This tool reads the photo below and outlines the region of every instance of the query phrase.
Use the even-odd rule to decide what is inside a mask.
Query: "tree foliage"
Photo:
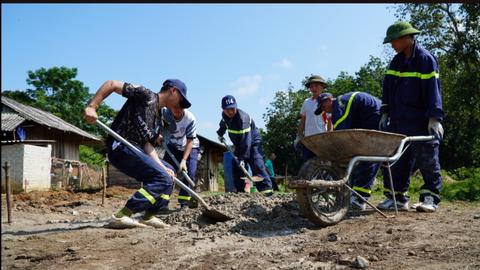
[[[400,19],[410,21],[414,27],[422,31],[417,38],[424,47],[434,53],[438,59],[440,67],[440,76],[442,91],[443,106],[446,116],[444,121],[445,135],[444,143],[441,148],[441,158],[442,166],[449,169],[465,166],[480,166],[480,93],[479,89],[480,81],[480,5],[476,4],[403,4],[396,7],[396,16]]]
[[[266,123],[266,131],[262,133],[265,151],[268,154],[274,152],[277,156],[276,164],[278,164],[276,168],[279,172],[284,172],[286,166],[288,169],[288,173],[296,175],[301,164],[301,153],[296,153],[293,144],[299,124],[299,113],[303,102],[310,94],[308,90],[302,89],[295,91],[290,83],[287,91],[278,91],[275,95],[274,100],[270,103],[271,107],[267,108],[267,112],[263,116]]]
[[[289,174],[297,175],[302,163],[301,159],[302,153],[295,152],[293,144],[300,121],[299,120],[300,110],[304,100],[311,95],[308,89],[305,88],[296,90],[290,85],[287,91],[280,91],[276,93],[274,100],[267,109],[267,113],[263,115],[266,125],[266,130],[262,134],[267,154],[273,152],[277,153],[277,167],[282,173],[287,165]],[[328,80],[329,87],[325,90],[336,96],[353,91],[361,91],[370,93],[377,96],[381,95],[381,86],[384,73],[387,65],[378,58],[371,56],[369,62],[365,65],[353,76],[345,72],[341,72],[337,78],[333,80]],[[304,86],[309,76],[305,76],[302,82]]]

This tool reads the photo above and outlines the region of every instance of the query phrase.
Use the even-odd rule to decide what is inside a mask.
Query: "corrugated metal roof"
[[[101,139],[71,124],[52,114],[30,106],[25,105],[6,97],[2,96],[1,99],[2,104],[8,107],[18,113],[20,117],[24,118],[24,119],[33,121],[39,124],[51,127],[56,129],[75,133],[79,135],[93,140],[100,141]],[[4,126],[3,117],[3,113],[2,116],[2,131]]]
[[[26,120],[22,117],[18,114],[14,113],[3,113],[2,111],[1,116],[1,129],[5,131],[12,131],[19,125]]]

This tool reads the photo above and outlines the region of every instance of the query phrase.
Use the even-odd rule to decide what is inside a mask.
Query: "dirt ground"
[[[1,269],[242,269],[346,269],[357,268],[380,269],[480,269],[480,204],[462,203],[442,203],[438,213],[401,212],[398,217],[386,219],[374,212],[351,213],[337,225],[320,229],[301,216],[294,194],[276,194],[271,198],[265,198],[259,194],[227,194],[205,198],[208,204],[234,218],[230,221],[214,223],[203,215],[201,209],[190,209],[183,211],[173,211],[160,217],[172,226],[168,229],[143,228],[120,230],[103,228],[112,212],[121,207],[134,190],[116,187],[108,189],[105,206],[101,205],[101,193],[37,192],[15,195],[14,200],[13,223],[8,225],[5,197],[2,193],[2,232]],[[177,210],[178,206],[174,198],[169,208]]]

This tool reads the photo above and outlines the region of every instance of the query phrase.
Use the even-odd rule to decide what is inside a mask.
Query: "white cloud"
[[[231,83],[230,82],[229,88],[238,96],[247,96],[256,92],[259,88],[262,80],[262,76],[257,74],[250,76],[243,76]]]
[[[274,67],[286,69],[290,69],[293,65],[293,63],[289,60],[286,58],[284,58],[278,62],[275,62],[273,65]]]

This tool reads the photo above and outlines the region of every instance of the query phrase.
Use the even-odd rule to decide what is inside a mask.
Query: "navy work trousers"
[[[186,162],[187,166],[188,175],[192,181],[196,184],[196,175],[198,159],[199,152],[199,148],[192,148],[189,156]],[[167,146],[170,151],[174,156],[176,160],[180,163],[183,158],[184,151],[180,151],[173,146],[169,144]],[[180,204],[186,204],[191,198],[189,193],[185,190],[181,189],[179,193],[178,200]],[[178,168],[175,163],[167,152],[166,152],[164,156],[164,160],[169,163],[174,165],[175,169],[178,170]],[[187,180],[182,178],[182,182],[192,189],[195,189],[188,182]]]
[[[253,183],[259,192],[272,192],[272,183],[269,174],[268,174],[264,163],[263,154],[263,150],[261,144],[257,145],[252,145],[250,149],[250,158],[245,161],[245,165],[249,165],[252,171],[252,175],[262,177],[264,181],[258,182]],[[245,181],[239,177],[247,177],[240,168],[239,162],[234,158],[232,161],[232,171],[234,182],[235,187],[238,192],[244,192],[245,186]],[[247,170],[249,168],[244,168]]]
[[[166,171],[158,163],[145,153],[133,151],[123,144],[119,144],[115,149],[109,149],[108,156],[109,161],[120,171],[125,174],[136,179],[138,181],[143,182],[143,187],[137,191],[130,197],[125,206],[134,213],[145,211],[150,212],[154,212],[158,209],[166,206],[169,202],[169,197],[173,190],[173,181]],[[162,161],[165,166],[173,170],[172,166],[166,162]]]
[[[410,182],[410,178],[413,168],[418,168],[423,176],[424,184],[421,188],[420,195],[420,201],[423,201],[425,196],[430,195],[434,198],[434,201],[437,205],[440,201],[440,192],[442,185],[442,181],[440,172],[439,151],[439,144],[438,140],[427,142],[413,142],[398,161],[391,167],[394,189],[395,189],[396,199],[403,202],[409,199],[405,194],[408,190]],[[385,194],[387,197],[392,198],[389,178],[387,170],[384,170],[384,182]]]
[[[352,188],[359,193],[364,197],[369,198],[371,194],[371,190],[375,181],[375,177],[380,167],[380,163],[364,162],[359,162],[355,167],[352,172],[350,178],[352,182]]]

